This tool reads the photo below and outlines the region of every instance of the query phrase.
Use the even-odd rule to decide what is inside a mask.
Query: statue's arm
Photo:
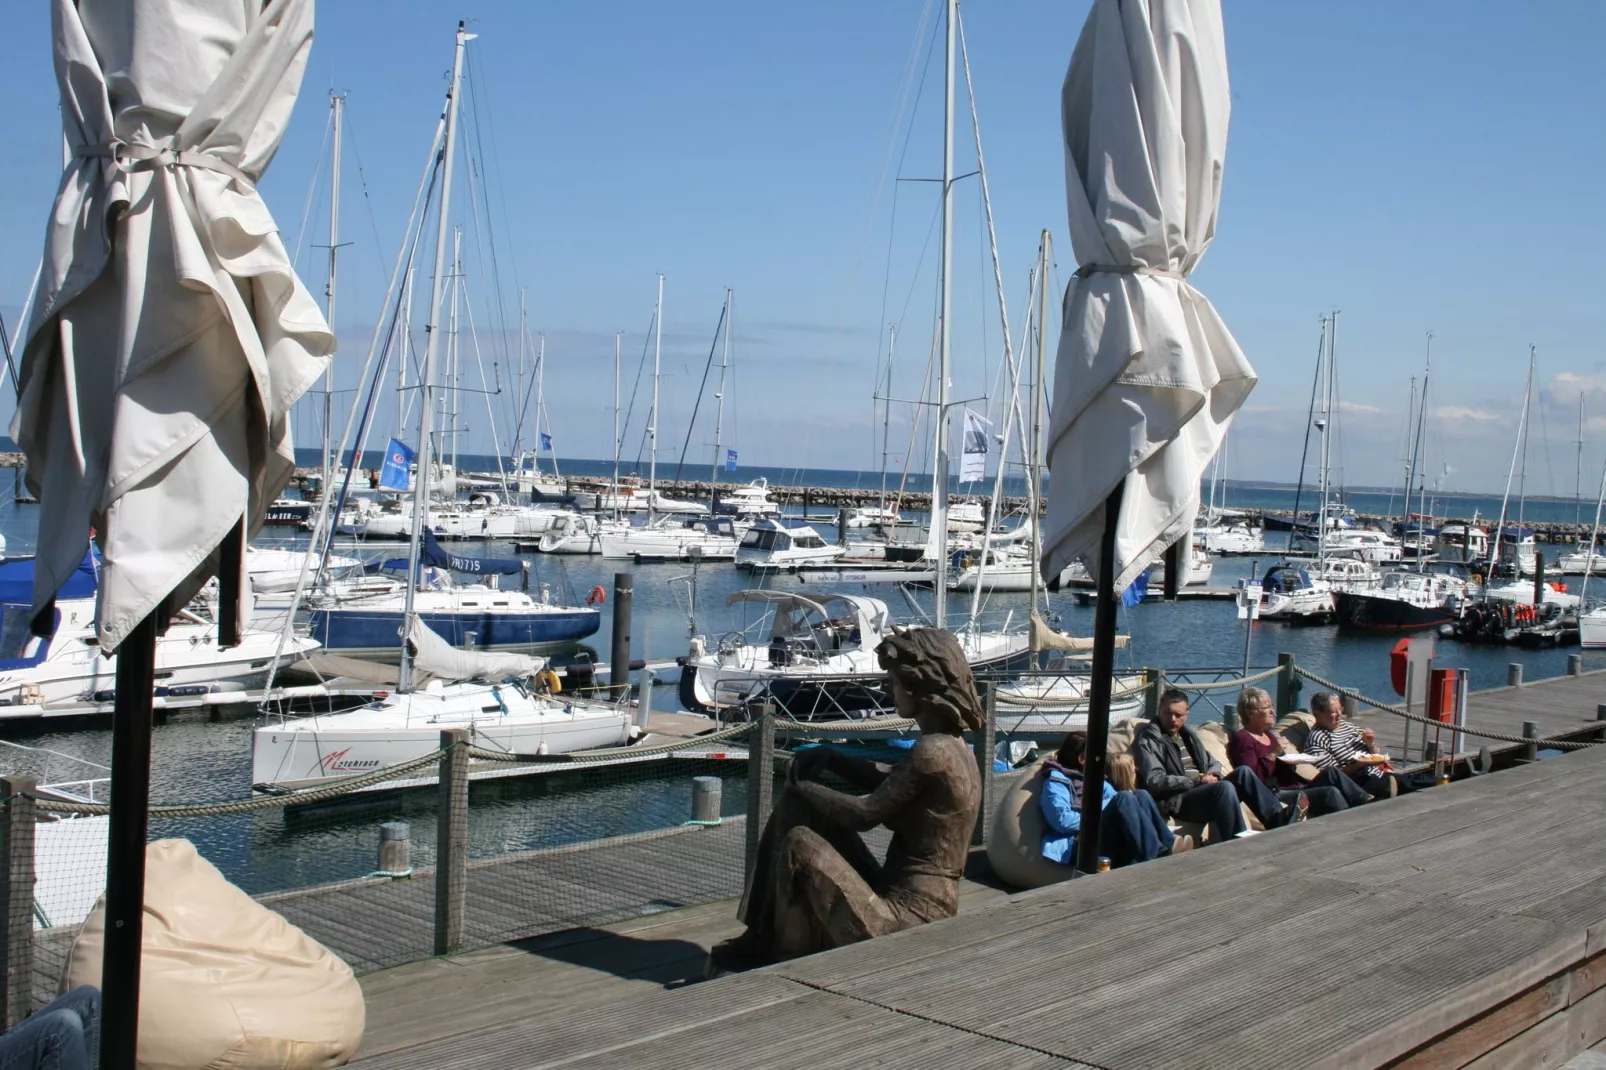
[[[854,757],[833,749],[830,751],[829,770],[843,780],[855,787],[865,791],[873,791],[881,785],[892,769],[891,765]]]
[[[857,831],[865,831],[882,824],[908,807],[920,796],[927,773],[913,754],[910,760],[892,767],[869,795],[857,796],[838,792],[812,781],[803,781],[790,785],[823,817],[832,822]]]

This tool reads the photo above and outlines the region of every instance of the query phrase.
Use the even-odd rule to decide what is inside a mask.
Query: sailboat
[[[366,617],[389,626],[392,646],[401,636],[397,691],[348,713],[283,721],[258,728],[253,735],[253,784],[264,787],[292,788],[355,773],[368,772],[430,753],[438,747],[442,727],[466,727],[471,745],[512,755],[532,757],[628,742],[635,733],[630,715],[624,708],[602,703],[559,699],[536,688],[534,677],[544,664],[535,658],[460,650],[440,635],[432,620],[460,629],[470,623],[460,611],[472,607],[486,623],[512,624],[515,619],[557,615],[535,610],[486,585],[472,595],[487,604],[467,606],[467,589],[419,590],[419,567],[471,570],[486,563],[444,555],[423,524],[413,532],[399,617],[384,609]],[[419,418],[420,451],[428,459],[453,161],[463,56],[470,35],[458,24],[441,156],[440,205]],[[337,622],[362,622],[365,618],[346,609],[313,610],[313,629],[329,633]],[[418,479],[413,510],[427,524],[430,480]],[[420,610],[438,592],[454,600],[447,612]],[[508,645],[481,637],[469,644],[484,647]],[[597,629],[593,618],[585,635]]]

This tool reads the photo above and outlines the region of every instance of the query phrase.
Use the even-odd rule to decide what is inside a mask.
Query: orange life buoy
[[[602,586],[598,585],[593,587],[586,597],[586,604],[592,606],[603,604],[606,602],[606,591]]]

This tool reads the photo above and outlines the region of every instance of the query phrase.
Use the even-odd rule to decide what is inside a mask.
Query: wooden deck
[[[1527,764],[1228,845],[1011,897],[973,885],[957,919],[753,973],[689,986],[708,944],[736,930],[730,901],[383,971],[364,978],[370,1017],[363,1064],[377,1070],[402,1067],[693,1066],[720,1064],[826,1067],[888,1066],[1247,1067],[1556,1067],[1606,1038],[1606,747]],[[1590,675],[1475,695],[1468,721],[1493,727],[1535,719],[1552,738],[1593,735],[1595,702],[1606,699],[1606,677]]]

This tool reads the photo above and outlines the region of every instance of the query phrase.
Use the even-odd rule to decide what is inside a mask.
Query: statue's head
[[[932,628],[917,628],[896,633],[884,639],[876,649],[880,664],[892,677],[900,712],[921,721],[922,729],[958,733],[966,729],[981,730],[985,720],[970,668],[960,644],[949,631]]]

